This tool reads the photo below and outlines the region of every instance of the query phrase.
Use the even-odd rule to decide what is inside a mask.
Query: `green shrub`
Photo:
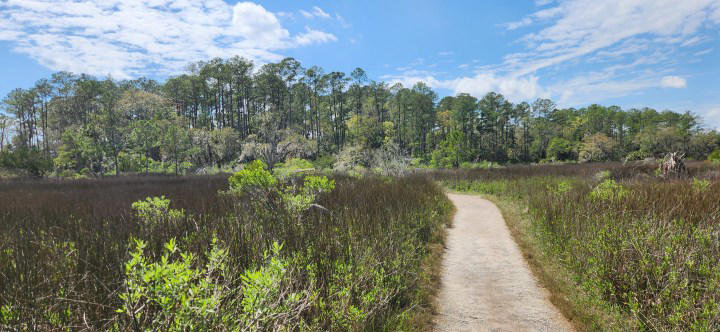
[[[596,186],[589,194],[591,199],[595,201],[618,201],[623,199],[629,195],[629,190],[620,184],[615,181],[611,179],[606,179]]]
[[[702,180],[695,178],[693,178],[692,182],[692,186],[695,191],[699,193],[703,193],[704,192],[708,189],[711,184],[712,183],[708,180]]]
[[[271,256],[265,253],[265,264],[259,268],[246,270],[241,276],[242,286],[241,292],[242,298],[240,303],[242,310],[241,316],[243,325],[253,331],[262,331],[293,330],[292,325],[303,327],[305,323],[296,319],[304,312],[308,310],[310,306],[315,300],[317,296],[312,288],[297,290],[292,287],[295,276],[293,275],[291,261],[280,258],[280,252],[283,247],[276,242],[273,244]],[[311,278],[308,283],[311,287],[315,285],[315,281]]]
[[[184,210],[172,209],[170,207],[170,200],[162,196],[160,197],[148,197],[143,201],[139,201],[132,203],[131,207],[136,212],[136,216],[144,223],[148,225],[160,224],[166,222],[175,222],[183,219],[185,216]]]
[[[720,149],[719,149],[711,152],[708,156],[708,161],[710,161],[714,163],[719,163],[720,161]]]
[[[282,178],[294,175],[302,174],[314,171],[316,167],[309,161],[304,159],[298,158],[291,158],[282,163],[278,164],[274,167],[273,172],[275,175]]]
[[[561,180],[559,181],[553,185],[547,185],[547,187],[548,191],[558,196],[570,192],[572,189],[572,184],[567,180]]]
[[[119,295],[123,305],[117,312],[121,314],[129,321],[128,325],[145,330],[168,330],[173,331],[204,330],[220,324],[231,317],[232,312],[224,310],[223,304],[231,293],[225,288],[229,271],[226,264],[226,251],[218,247],[214,238],[211,251],[207,255],[208,263],[199,268],[194,254],[181,252],[173,239],[164,245],[165,250],[159,262],[153,262],[144,254],[145,242],[138,240],[134,241],[135,247],[130,260],[125,265],[125,291]]]
[[[482,161],[480,162],[463,162],[460,164],[460,168],[465,169],[489,169],[496,168],[500,167],[500,166],[492,162],[486,161]]]
[[[324,176],[306,176],[303,180],[303,191],[307,194],[312,195],[316,195],[323,192],[329,192],[335,189],[335,180],[330,180]]]
[[[652,157],[651,155],[643,151],[637,150],[636,151],[632,151],[627,154],[625,158],[626,161],[636,161],[641,160]]]
[[[333,155],[324,155],[326,156],[321,156],[316,158],[312,163],[315,169],[322,170],[332,169],[334,164],[336,161],[336,157]]]
[[[595,180],[599,181],[603,181],[610,178],[611,174],[612,173],[608,170],[604,170],[599,172],[594,175]]]
[[[267,170],[267,166],[262,160],[255,160],[250,163],[242,170],[229,177],[230,190],[237,192],[241,192],[245,190],[256,189],[266,189],[275,186],[277,182],[276,178],[272,173]]]

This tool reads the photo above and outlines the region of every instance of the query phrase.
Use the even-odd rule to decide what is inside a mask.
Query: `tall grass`
[[[282,245],[277,254],[292,272],[292,287],[312,295],[297,316],[286,318],[295,326],[310,330],[386,330],[409,329],[416,315],[429,307],[427,283],[431,277],[425,265],[433,249],[443,241],[443,227],[448,220],[451,206],[441,189],[429,179],[418,176],[396,179],[335,177],[336,188],[332,193],[321,195],[317,203],[327,209],[309,209],[300,218],[272,205],[261,212],[248,210],[248,202],[259,198],[218,195],[218,191],[227,188],[227,175],[200,177],[137,177],[56,182],[46,181],[13,181],[0,183],[0,329],[15,328],[36,330],[65,329],[136,329],[132,322],[116,311],[124,306],[120,295],[127,291],[126,269],[137,239],[144,240],[146,260],[159,261],[168,242],[175,238],[178,247],[197,258],[197,267],[205,266],[215,238],[228,254],[225,262],[232,273],[223,284],[240,289],[243,271],[262,271],[270,253]],[[131,209],[132,202],[164,194],[171,202],[170,208],[185,210],[181,221],[144,224]]]
[[[435,175],[452,188],[495,195],[521,202],[528,207],[533,219],[533,233],[547,253],[576,275],[577,286],[626,312],[635,322],[630,325],[642,330],[687,330],[712,331],[720,329],[720,198],[720,185],[717,180],[717,168],[711,164],[695,163],[690,165],[691,178],[685,180],[665,181],[653,176],[653,167],[623,166],[619,164],[582,165],[494,170],[471,174],[446,172]]]

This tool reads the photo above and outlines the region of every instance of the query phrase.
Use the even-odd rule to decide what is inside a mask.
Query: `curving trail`
[[[547,291],[539,287],[520,251],[513,239],[498,208],[492,203],[477,196],[452,194],[447,194],[457,208],[453,228],[448,229],[447,248],[443,261],[440,288],[437,301],[439,311],[434,319],[435,331],[573,331],[572,326],[549,301]]]

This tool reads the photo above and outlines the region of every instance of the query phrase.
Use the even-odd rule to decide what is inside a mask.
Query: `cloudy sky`
[[[30,87],[35,81],[61,70],[118,78],[145,76],[161,80],[182,72],[189,62],[217,57],[244,56],[261,65],[291,55],[306,65],[318,65],[328,70],[350,71],[361,66],[372,79],[407,84],[423,80],[444,95],[466,92],[480,97],[489,91],[501,92],[514,102],[550,97],[563,107],[578,107],[593,103],[631,107],[649,106],[660,109],[690,110],[703,116],[707,127],[720,128],[720,0],[612,0],[458,1],[400,0],[270,1],[244,2],[217,0],[0,0],[0,95],[5,95],[14,87]]]

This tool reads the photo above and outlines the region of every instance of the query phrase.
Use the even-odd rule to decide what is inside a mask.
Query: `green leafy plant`
[[[304,174],[315,171],[315,166],[309,161],[304,159],[298,158],[291,158],[282,163],[278,164],[274,167],[273,172],[277,177],[281,178],[285,178],[291,176],[300,174]]]
[[[335,180],[330,180],[324,176],[306,176],[303,180],[302,186],[297,185],[293,185],[285,187],[281,194],[284,204],[291,214],[300,218],[302,212],[310,208],[315,202],[319,194],[332,191],[335,187]]]
[[[596,186],[589,194],[591,199],[595,201],[618,201],[623,199],[629,195],[629,190],[620,184],[615,181],[611,179],[606,179]]]
[[[707,156],[708,161],[710,161],[714,163],[720,163],[720,149],[718,149],[713,151]]]
[[[138,218],[148,225],[159,224],[165,222],[173,222],[181,220],[185,217],[184,210],[173,209],[169,207],[171,201],[164,196],[158,197],[148,197],[143,201],[134,202],[131,206],[134,211],[135,211]]]
[[[173,239],[165,244],[161,261],[153,262],[143,253],[147,243],[141,240],[134,240],[134,251],[130,254],[131,258],[125,265],[125,291],[119,295],[123,305],[117,311],[130,321],[132,326],[146,330],[167,330],[178,331],[206,329],[223,321],[229,313],[223,310],[223,301],[231,292],[227,291],[225,282],[229,271],[225,262],[227,253],[217,245],[217,239],[213,239],[212,247],[207,256],[207,264],[198,267],[197,258],[190,253],[181,252]]]
[[[258,268],[246,270],[241,276],[242,286],[242,299],[240,303],[242,310],[241,316],[243,325],[253,331],[290,330],[292,325],[304,325],[295,318],[307,310],[315,299],[316,295],[311,288],[300,290],[293,289],[292,283],[293,277],[291,261],[280,258],[282,246],[274,241],[270,254],[265,252],[264,257],[266,264]],[[310,286],[314,286],[314,280],[310,280]]]
[[[232,270],[227,261],[228,253],[218,245],[215,237],[210,250],[206,256],[207,263],[199,265],[198,258],[190,253],[180,251],[173,239],[164,244],[164,253],[159,261],[153,261],[145,255],[145,241],[134,240],[135,249],[131,254],[131,258],[125,265],[125,291],[119,295],[123,305],[115,311],[135,330],[162,330],[177,331],[200,330],[263,331],[272,330],[293,330],[293,326],[305,326],[304,320],[297,320],[300,315],[309,308],[315,296],[311,288],[294,290],[291,262],[280,258],[281,245],[274,242],[271,254],[265,253],[264,258],[267,263],[257,268],[251,268],[241,274],[239,284],[235,283]]]
[[[9,304],[5,304],[5,305],[0,306],[0,328],[3,328],[3,326],[9,326],[9,325],[14,323],[17,318],[18,318],[16,314],[13,310],[13,306]]]
[[[696,178],[693,178],[692,182],[692,186],[695,191],[699,193],[703,193],[704,192],[708,189],[711,184],[711,182],[710,181],[705,179],[701,180]]]
[[[286,178],[290,183],[282,187],[278,186],[281,180],[270,172],[262,161],[256,160],[250,164],[244,169],[232,175],[229,179],[230,188],[225,194],[238,195],[248,194],[254,197],[252,207],[257,214],[265,214],[267,209],[277,209],[282,207],[293,216],[300,218],[302,213],[313,205],[319,194],[331,191],[335,188],[335,180],[330,180],[325,176],[308,175],[304,177]],[[277,201],[273,198],[279,196],[282,206],[277,206]],[[297,179],[302,179],[302,184],[298,183]]]
[[[555,195],[562,195],[572,190],[572,185],[569,181],[565,180],[560,180],[562,181],[558,181],[555,185],[547,185],[547,190]]]
[[[608,170],[604,170],[595,174],[594,177],[597,181],[603,181],[610,178],[611,174],[612,173]]]
[[[262,160],[255,160],[250,163],[243,169],[229,177],[230,190],[236,192],[240,192],[255,189],[259,189],[261,190],[271,188],[277,184],[277,179],[271,172],[267,170],[267,166]]]

